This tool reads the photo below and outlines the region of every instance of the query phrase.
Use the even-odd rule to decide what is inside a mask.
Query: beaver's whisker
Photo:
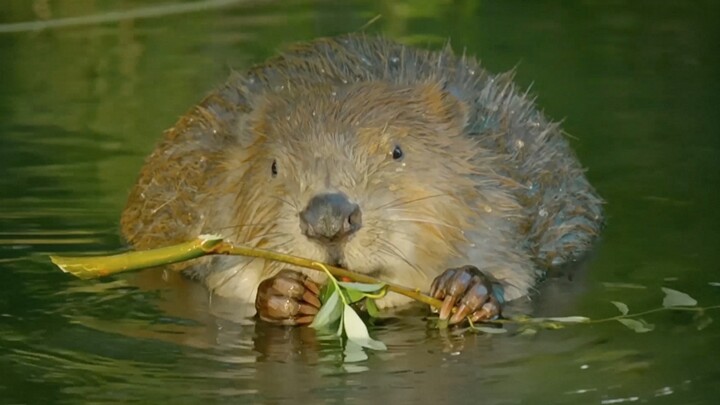
[[[250,258],[247,262],[240,266],[233,271],[229,271],[227,276],[222,279],[219,283],[212,288],[211,293],[218,289],[223,287],[228,281],[244,271],[256,258]]]
[[[389,208],[395,208],[421,201],[446,196],[451,196],[446,193],[441,193],[439,194],[429,195],[405,201],[401,198],[396,199],[389,202],[373,208],[371,209],[377,210]]]
[[[390,233],[394,233],[410,237],[415,237],[417,233],[418,232],[409,232],[400,230],[396,228],[394,228],[383,226],[375,225],[372,227],[378,230]]]
[[[246,245],[254,245],[261,241],[261,240],[269,238],[273,239],[278,236],[283,236],[288,234],[286,232],[276,231],[278,232],[274,232],[264,233],[247,240],[239,242]]]
[[[253,227],[258,227],[270,225],[278,222],[276,221],[268,221],[270,222],[254,223],[232,225],[216,228],[219,231],[242,228]]]
[[[277,196],[270,196],[270,198],[277,200],[294,209],[294,210],[298,210],[296,205],[291,202]]]
[[[287,240],[287,241],[269,246],[268,249],[271,250],[278,252],[282,252],[281,249],[289,245],[292,241],[292,239]]]
[[[403,261],[415,271],[422,275],[423,273],[421,269],[415,264],[411,262],[395,244],[391,242],[387,239],[382,237],[383,236],[378,236],[378,241],[380,241],[380,251],[383,251],[400,259]]]
[[[455,226],[444,222],[429,220],[431,219],[402,217],[394,218],[393,217],[392,221],[401,222],[406,222],[421,223],[442,226],[447,227],[455,230],[462,231],[461,227]]]
[[[421,251],[429,255],[430,257],[431,253],[427,248],[422,245],[414,244],[413,248],[417,251]],[[381,242],[386,242],[390,243],[389,239],[381,237],[376,238],[381,240]],[[393,244],[399,251],[403,251],[395,245]]]

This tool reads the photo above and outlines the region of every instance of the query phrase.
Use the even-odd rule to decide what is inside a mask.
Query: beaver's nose
[[[318,194],[311,199],[306,207],[300,214],[300,222],[301,230],[308,238],[315,239],[322,242],[341,242],[358,230],[361,226],[362,218],[360,207],[356,204],[350,202],[346,195],[339,193]]]

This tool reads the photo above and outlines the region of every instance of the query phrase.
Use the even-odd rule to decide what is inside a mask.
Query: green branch
[[[394,292],[436,308],[443,306],[441,301],[424,294],[420,290],[386,282],[372,277],[308,259],[279,253],[267,250],[232,244],[215,235],[201,235],[196,240],[171,246],[141,251],[133,251],[114,255],[73,257],[51,256],[52,262],[65,272],[72,274],[81,279],[89,279],[185,261],[209,255],[231,255],[253,257],[285,263],[330,274],[335,289],[341,296],[345,306],[348,306],[343,294],[354,289],[339,286],[337,279],[348,279],[362,284],[383,286],[381,291],[364,291],[355,285],[356,293],[371,298],[376,294],[384,294],[385,290]],[[639,317],[666,310],[695,312],[701,314],[707,310],[720,309],[720,305],[699,308],[696,301],[687,294],[663,287],[664,294],[663,307],[631,314],[626,304],[619,302],[612,302],[622,314],[616,316],[594,320],[581,316],[538,318],[524,316],[488,321],[495,325],[509,324],[534,325],[545,328],[559,328],[568,323],[599,323],[617,321],[637,332],[649,332],[655,327]],[[471,329],[488,333],[502,333],[505,329],[476,326],[470,322]]]
[[[222,237],[214,235],[202,235],[193,241],[171,246],[141,251],[132,251],[114,255],[102,256],[88,256],[76,257],[50,256],[51,261],[64,271],[82,279],[89,279],[107,276],[123,272],[133,271],[185,261],[209,255],[231,255],[261,258],[285,263],[322,272],[327,271],[334,276],[340,278],[347,278],[360,283],[373,284],[385,284],[388,290],[437,308],[441,307],[442,301],[432,298],[418,290],[386,282],[372,277],[308,259],[275,252],[268,250],[232,244],[225,241]]]

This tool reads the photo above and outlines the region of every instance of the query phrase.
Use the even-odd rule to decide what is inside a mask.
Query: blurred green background
[[[562,121],[592,182],[607,200],[608,228],[587,267],[587,279],[570,299],[538,303],[554,315],[586,315],[595,318],[615,315],[610,300],[627,302],[633,311],[660,306],[660,285],[685,291],[707,306],[720,303],[719,234],[720,134],[717,121],[720,94],[717,17],[720,6],[715,1],[450,1],[237,1],[4,0],[0,12],[0,210],[0,403],[169,401],[194,403],[202,400],[363,402],[369,400],[404,402],[437,400],[494,403],[715,403],[720,368],[715,359],[720,332],[716,322],[700,330],[689,314],[663,313],[646,317],[656,331],[637,335],[615,323],[539,332],[535,337],[444,337],[427,330],[420,314],[410,314],[378,327],[375,332],[391,349],[352,366],[343,363],[340,342],[305,331],[268,330],[225,320],[222,308],[193,287],[128,276],[93,284],[70,279],[47,263],[48,252],[118,251],[117,220],[142,161],[166,129],[230,73],[266,59],[291,42],[359,30],[381,33],[408,44],[439,49],[448,39],[456,51],[478,56],[486,68],[496,73],[516,68],[518,84],[531,88],[546,115]]]

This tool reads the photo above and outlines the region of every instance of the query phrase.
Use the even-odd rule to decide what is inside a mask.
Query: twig
[[[312,260],[279,253],[267,250],[232,244],[215,235],[203,235],[193,241],[166,247],[141,251],[136,251],[107,256],[83,257],[71,257],[51,256],[51,261],[64,271],[72,274],[82,279],[89,279],[124,272],[181,262],[208,255],[222,254],[261,258],[285,263],[318,271],[325,272],[324,267],[335,277],[345,277],[357,282],[372,284],[385,284],[389,290],[434,307],[440,308],[443,302],[423,294],[419,289],[413,289],[390,283],[345,269]]]

